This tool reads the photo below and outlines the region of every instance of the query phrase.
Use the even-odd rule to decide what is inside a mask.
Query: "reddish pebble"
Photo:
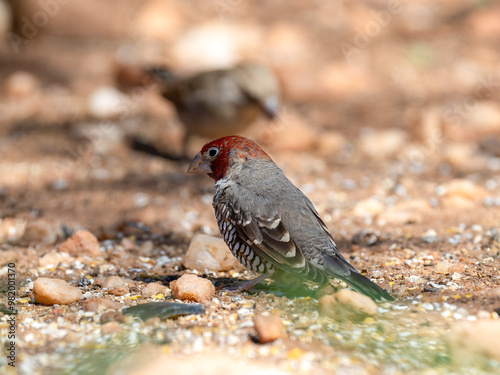
[[[279,313],[275,313],[271,314],[266,312],[266,313],[256,315],[254,318],[254,322],[255,328],[257,332],[258,339],[260,343],[266,343],[274,341],[282,337],[283,333],[282,327],[281,318]]]
[[[91,232],[84,230],[80,230],[75,233],[58,247],[58,251],[63,251],[75,256],[88,256],[93,258],[97,257],[101,254],[99,244],[97,239]]]
[[[82,293],[80,289],[71,286],[65,281],[60,279],[46,278],[41,277],[37,279],[33,284],[33,293],[35,301],[38,303],[49,305],[59,304],[64,305],[77,301],[82,298]]]
[[[105,289],[107,289],[108,293],[117,296],[121,296],[126,294],[130,291],[126,281],[116,276],[111,276],[109,277],[108,277],[103,281],[102,286]]]

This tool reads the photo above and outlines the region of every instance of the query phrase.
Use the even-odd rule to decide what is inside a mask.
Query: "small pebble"
[[[85,300],[81,302],[82,308],[84,311],[88,311],[92,312],[110,310],[117,310],[123,307],[121,303],[104,298],[97,297],[93,297]]]
[[[322,155],[327,156],[333,155],[341,152],[345,148],[346,144],[346,139],[344,135],[340,132],[329,131],[321,134],[318,138],[318,150]]]
[[[149,203],[149,196],[143,193],[139,192],[135,194],[134,194],[133,198],[134,206],[137,208],[141,208],[146,207]]]
[[[117,276],[111,276],[106,278],[102,284],[102,288],[107,289],[108,293],[113,295],[120,296],[124,295],[128,293],[129,293],[129,288],[125,280],[124,280]]]
[[[355,244],[366,247],[376,245],[379,241],[379,239],[380,233],[375,233],[367,229],[363,229],[355,234],[352,239],[352,242]]]
[[[384,159],[389,157],[404,148],[407,136],[405,132],[398,128],[393,128],[374,131],[376,130],[369,128],[371,129],[364,129],[360,135],[358,145],[361,151],[369,157],[377,159]]]
[[[69,265],[76,259],[71,256],[66,254],[53,251],[50,251],[42,256],[38,261],[38,266],[42,268],[52,266],[50,267],[55,267],[60,264],[65,264]]]
[[[486,319],[482,319],[475,321],[462,321],[454,323],[448,338],[448,342],[451,349],[452,356],[452,360],[457,363],[476,363],[484,358],[490,358],[500,362],[500,351],[497,349],[500,348],[500,320]]]
[[[167,288],[163,285],[159,283],[154,282],[148,284],[142,289],[141,293],[143,297],[151,297],[157,295],[157,294],[161,294],[165,295],[166,294],[166,290]]]
[[[191,274],[185,274],[178,279],[170,282],[170,288],[172,292],[172,297],[176,299],[193,301],[198,302],[204,302],[210,300],[215,293],[215,289],[211,281]]]
[[[40,86],[40,83],[37,77],[27,72],[22,71],[18,71],[6,78],[4,85],[3,90],[4,95],[9,98],[18,98],[16,99],[27,97],[32,95],[38,91]]]
[[[417,283],[420,279],[420,277],[416,275],[411,275],[408,279],[409,282],[413,283]]]
[[[42,219],[33,221],[27,224],[22,238],[23,242],[34,245],[49,245],[54,244],[57,240],[57,233],[54,227],[46,221]]]
[[[342,320],[346,319],[353,320],[357,320],[365,318],[367,316],[372,316],[377,314],[378,310],[377,304],[370,298],[352,290],[344,289],[332,295],[323,296],[319,301],[319,311],[320,315],[327,316],[335,319]]]
[[[433,304],[426,302],[421,304],[422,308],[423,308],[428,311],[433,311],[435,309]]]
[[[259,342],[263,344],[274,341],[282,337],[283,333],[281,318],[279,313],[275,313],[271,314],[266,312],[266,313],[259,314],[255,315],[254,320],[254,324]]]
[[[69,254],[76,256],[88,256],[92,258],[99,257],[97,256],[101,255],[99,244],[97,239],[91,232],[84,230],[80,230],[75,233],[58,247],[58,251],[66,252]]]
[[[101,326],[101,333],[104,334],[109,334],[118,333],[122,331],[122,328],[120,324],[116,321],[109,321]]]
[[[153,255],[154,244],[153,243],[151,240],[147,240],[141,245],[139,249],[139,254],[140,252],[141,256],[150,257]]]
[[[422,241],[426,243],[431,243],[439,241],[439,237],[437,235],[436,231],[432,229],[427,230],[422,237]]]
[[[102,314],[100,318],[100,322],[103,324],[113,321],[123,322],[124,321],[124,317],[122,313],[119,311],[107,311]]]
[[[445,193],[442,198],[442,201],[445,206],[449,208],[454,208],[463,209],[474,208],[478,201],[483,199],[486,197],[487,193],[486,189],[469,180],[463,179],[455,179],[444,185]]]
[[[177,261],[179,259],[175,258],[172,258],[165,255],[162,256],[156,259],[156,265],[160,267],[166,264]]]
[[[106,118],[113,117],[121,113],[125,107],[126,99],[124,95],[118,90],[112,87],[101,87],[93,92],[89,98],[89,103],[88,103],[91,114],[99,118]]]
[[[483,204],[488,207],[489,206],[500,206],[500,197],[487,197],[483,199]]]
[[[59,179],[54,180],[51,185],[52,189],[57,190],[63,190],[67,188],[68,186],[68,182],[67,180],[62,178],[57,178]]]
[[[192,239],[183,261],[183,264],[186,268],[203,272],[206,270],[218,272],[231,270],[239,267],[239,262],[232,254],[223,239],[202,234],[195,234]]]
[[[82,298],[82,293],[80,289],[69,285],[66,281],[59,279],[47,278],[41,277],[34,281],[33,286],[33,295],[36,302],[48,305],[52,305],[56,304],[65,305],[77,301]]]
[[[239,319],[243,319],[252,313],[252,311],[250,309],[246,308],[242,308],[238,310],[237,314]]]
[[[438,274],[441,274],[446,275],[450,273],[451,264],[447,262],[438,262],[434,267],[434,272]]]
[[[358,202],[354,207],[352,212],[354,216],[363,218],[368,217],[372,217],[379,214],[383,211],[385,207],[383,203],[378,200],[374,198],[369,198]]]
[[[121,245],[125,251],[130,251],[135,250],[135,244],[133,241],[126,237],[124,237],[120,242]]]

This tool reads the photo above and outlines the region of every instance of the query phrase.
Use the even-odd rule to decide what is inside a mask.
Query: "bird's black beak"
[[[208,174],[212,173],[211,167],[210,167],[209,163],[205,160],[204,159],[200,153],[198,153],[193,159],[188,168],[187,173]]]

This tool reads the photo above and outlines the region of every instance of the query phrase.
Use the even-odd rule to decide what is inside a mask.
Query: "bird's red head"
[[[217,181],[225,176],[229,166],[236,162],[244,162],[248,160],[271,160],[271,158],[254,142],[244,137],[234,135],[220,138],[212,141],[204,145],[201,151],[195,156],[188,169],[188,173],[206,173],[212,178]]]

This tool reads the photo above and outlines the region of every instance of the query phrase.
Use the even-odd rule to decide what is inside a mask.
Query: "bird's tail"
[[[394,301],[393,297],[385,290],[380,287],[361,274],[356,272],[352,272],[349,276],[344,277],[336,276],[346,283],[354,289],[359,292],[369,297],[377,302],[388,301]]]

